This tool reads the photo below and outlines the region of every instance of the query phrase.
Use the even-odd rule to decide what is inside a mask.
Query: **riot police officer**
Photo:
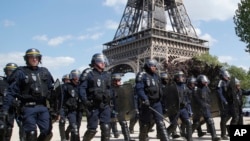
[[[31,141],[47,141],[51,139],[52,135],[52,125],[50,116],[50,112],[46,104],[47,100],[52,103],[53,92],[52,94],[54,80],[51,74],[47,68],[38,66],[42,59],[42,56],[39,50],[34,48],[32,48],[27,50],[24,56],[25,61],[27,66],[18,67],[15,71],[15,79],[13,83],[12,82],[8,88],[6,99],[5,97],[4,102],[3,109],[6,113],[12,104],[12,101],[16,98],[20,99],[22,110],[22,117],[23,129],[26,135],[26,140]],[[37,125],[40,130],[40,134],[37,138]],[[53,107],[48,107],[51,108]]]
[[[65,125],[66,121],[65,112],[63,108],[62,109],[63,99],[63,94],[65,93],[61,92],[59,96],[60,100],[61,98],[60,103],[61,101],[60,106],[60,112],[59,127],[59,132],[61,139],[61,141],[64,141],[69,140],[70,126],[69,124],[68,127],[67,127],[65,132]],[[63,88],[66,84],[66,83],[70,83],[69,74],[65,74],[64,76],[63,74],[62,80],[63,84],[61,86],[62,90]]]
[[[175,90],[174,93],[178,96],[178,100],[177,102],[179,109],[177,112],[169,116],[170,121],[171,123],[168,128],[168,132],[171,133],[176,130],[176,129],[178,125],[178,119],[180,118],[182,122],[185,126],[184,126],[186,131],[184,136],[186,137],[187,141],[192,141],[192,124],[191,117],[192,115],[191,102],[189,98],[186,83],[185,77],[183,71],[178,70],[178,71],[175,72],[174,77],[174,82],[172,86],[170,87],[173,87],[178,90]]]
[[[109,141],[110,139],[110,125],[111,117],[110,100],[112,95],[111,92],[112,92],[111,87],[111,74],[108,72],[104,70],[108,64],[108,61],[105,55],[100,53],[97,53],[92,56],[90,67],[91,65],[91,68],[85,69],[82,74],[80,79],[80,83],[79,87],[80,97],[86,107],[87,121],[87,130],[84,135],[83,137],[83,141],[90,141],[95,135],[97,131],[96,130],[98,126],[98,122],[99,122],[101,131],[101,141]]]
[[[215,128],[214,121],[211,114],[211,109],[210,100],[211,102],[210,96],[211,92],[208,86],[209,82],[209,81],[206,75],[199,75],[197,78],[197,88],[198,88],[196,93],[194,93],[194,97],[193,97],[195,102],[197,103],[197,107],[196,108],[200,110],[200,112],[195,114],[193,118],[194,123],[193,124],[193,129],[196,129],[200,124],[200,119],[202,115],[207,124],[212,137],[212,141],[217,141],[221,139],[217,137],[217,136]]]
[[[81,103],[79,97],[79,91],[78,87],[79,83],[79,80],[81,73],[80,71],[75,69],[76,70],[72,70],[69,75],[70,82],[69,83],[65,83],[63,87],[63,103],[62,108],[65,113],[65,115],[69,121],[70,131],[71,132],[70,141],[80,141],[79,130],[81,124],[82,114],[82,110],[84,109],[79,110]]]
[[[0,140],[6,141],[10,141],[11,140],[12,130],[14,122],[15,117],[16,115],[16,111],[15,106],[13,106],[9,109],[8,113],[8,117],[6,120],[5,114],[4,116],[2,112],[0,116],[0,117],[3,123],[0,123],[1,124],[0,133]],[[0,76],[0,107],[1,111],[4,109],[2,109],[4,97],[6,96],[7,89],[12,80],[10,80],[15,78],[11,76],[14,70],[18,67],[17,64],[13,63],[7,63],[4,69],[5,74],[5,78],[4,76]],[[13,103],[17,103],[14,99]]]
[[[113,96],[114,98],[113,99],[114,103],[113,101],[114,105],[114,110],[115,114],[117,112],[116,108],[118,103],[115,98],[117,95],[116,89],[114,88],[119,88],[121,85],[121,74],[117,73],[113,73],[115,74],[112,74],[112,86],[114,87],[113,89],[114,93],[113,91],[114,96]],[[124,141],[133,141],[130,136],[130,134],[127,122],[126,120],[118,118],[118,121],[121,127],[122,133],[124,137]],[[111,125],[112,127],[112,124]]]
[[[193,113],[193,117],[198,116],[202,115],[201,114],[201,110],[198,108],[196,107],[199,107],[199,104],[195,102],[194,97],[196,95],[197,91],[197,79],[193,76],[192,76],[188,78],[187,81],[188,94],[191,100],[191,104]],[[207,132],[203,132],[201,127],[202,123],[200,121],[199,125],[198,125],[193,128],[197,128],[192,130],[195,131],[193,130],[197,130],[198,136],[199,137],[201,137],[205,135],[206,133]],[[194,126],[194,121],[193,124]]]
[[[221,135],[221,139],[226,140],[228,139],[228,136],[226,134],[227,130],[226,128],[226,124],[230,118],[230,110],[229,103],[232,99],[232,86],[230,84],[230,79],[231,75],[230,74],[227,70],[223,69],[221,69],[220,72],[220,79],[218,83],[217,90],[218,96],[219,94],[220,115],[221,119],[220,123]]]
[[[163,117],[158,114],[163,114],[163,113],[161,101],[162,95],[162,88],[160,78],[158,74],[157,73],[157,61],[154,59],[147,59],[144,65],[144,68],[145,72],[139,72],[136,77],[136,82],[135,89],[139,99],[142,103],[142,106],[140,107],[139,118],[140,128],[139,139],[140,141],[144,141],[148,140],[148,134],[150,126],[150,123],[152,119],[152,114],[156,124],[159,135],[161,141],[169,141],[169,139],[165,124],[163,120]]]
[[[171,79],[168,73],[166,72],[161,72],[160,74],[162,86],[163,92],[162,104],[163,106],[163,112],[165,116],[169,116],[168,113],[168,109],[166,105],[167,105],[169,97],[169,89],[168,91],[170,84],[171,86],[172,81],[171,83]],[[172,138],[178,138],[180,137],[179,133],[178,135],[176,130],[171,133]],[[171,100],[173,100],[172,98]]]

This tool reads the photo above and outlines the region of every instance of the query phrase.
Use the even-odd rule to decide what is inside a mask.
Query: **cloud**
[[[48,35],[38,35],[36,37],[35,35],[32,39],[34,40],[41,41],[48,41],[49,40],[47,36]]]
[[[6,27],[10,27],[15,25],[16,24],[12,21],[8,20],[4,20],[3,22],[3,26]]]
[[[65,57],[60,56],[62,57],[54,57],[44,56],[42,59],[42,61],[43,65],[51,69],[58,69],[62,67],[66,67],[69,66],[75,62],[75,59],[71,57],[63,56]]]
[[[105,23],[105,24],[108,30],[109,29],[116,30],[118,28],[119,24],[120,23],[115,22],[117,21],[107,20]]]
[[[229,65],[229,61],[230,62],[236,59],[232,59],[234,58],[231,56],[218,56],[218,60],[223,63],[228,63]]]
[[[120,5],[125,5],[127,2],[127,0],[105,0],[103,4],[107,6],[114,7],[116,7]]]
[[[229,19],[230,17],[231,19],[234,14],[237,7],[237,3],[240,1],[238,0],[199,0],[187,0],[183,1],[185,7],[190,18],[194,20],[201,20],[205,21],[218,20],[223,21]]]
[[[67,35],[65,36],[60,36],[53,38],[48,41],[48,45],[53,46],[57,46],[68,40],[72,39],[72,36],[71,35]]]
[[[103,5],[114,8],[116,10],[114,11],[121,12],[121,8],[123,12],[124,8],[124,5],[126,5],[127,1],[128,0],[105,0],[103,3]]]

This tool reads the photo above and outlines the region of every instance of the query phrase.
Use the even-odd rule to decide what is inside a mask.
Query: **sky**
[[[65,74],[69,74],[71,70],[78,69],[81,71],[88,67],[91,60],[92,55],[96,53],[101,53],[103,49],[103,44],[113,40],[127,2],[127,0],[35,0],[0,0],[0,76],[4,75],[3,69],[8,62],[13,62],[20,66],[24,66],[25,62],[23,58],[27,49],[34,48],[38,49],[42,55],[42,62],[41,66],[48,68],[55,79],[60,78]],[[240,41],[240,38],[235,34],[233,18],[235,11],[240,0],[183,0],[186,10],[199,38],[204,39],[209,41],[209,53],[214,56],[217,56],[220,62],[225,62],[230,65],[234,65],[242,68],[248,70],[249,66],[250,54],[244,51],[246,44]],[[131,77],[127,74],[126,78]]]

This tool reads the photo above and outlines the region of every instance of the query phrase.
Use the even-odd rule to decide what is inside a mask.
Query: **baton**
[[[150,106],[149,105],[149,109],[156,113],[157,114],[161,117],[163,118],[163,120],[167,121],[170,125],[170,122],[166,119],[165,118],[162,114],[157,111]]]

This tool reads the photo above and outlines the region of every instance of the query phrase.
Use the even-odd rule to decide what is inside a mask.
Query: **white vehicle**
[[[242,108],[242,111],[244,116],[250,116],[250,107],[246,107]]]

